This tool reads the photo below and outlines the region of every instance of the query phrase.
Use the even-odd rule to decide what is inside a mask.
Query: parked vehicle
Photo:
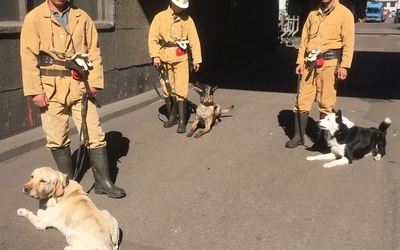
[[[400,0],[398,0],[397,4],[396,5],[396,11],[393,17],[394,17],[394,23],[400,23]]]
[[[400,23],[400,9],[397,9],[396,14],[394,16],[394,23]]]
[[[368,2],[367,6],[366,15],[366,19],[365,17],[366,22],[381,22],[385,21],[386,17],[387,17],[386,12],[384,12],[383,4],[381,3],[376,3]]]

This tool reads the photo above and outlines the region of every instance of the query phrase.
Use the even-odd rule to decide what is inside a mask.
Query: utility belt
[[[69,68],[68,65],[68,61],[57,60],[50,56],[46,54],[41,54],[40,57],[38,65],[40,67],[45,66],[43,67],[55,65],[64,66],[65,68]],[[39,73],[43,76],[57,76],[70,77],[71,75],[71,70],[65,70],[49,69],[45,69],[41,68]]]
[[[56,77],[54,76],[67,77],[72,77],[76,80],[80,81],[83,80],[83,74],[87,74],[87,70],[86,72],[76,63],[74,61],[68,60],[62,61],[64,60],[57,60],[52,57],[48,54],[42,53],[39,60],[38,65],[40,67],[44,66],[45,67],[55,65],[63,66],[67,69],[64,70],[60,69],[48,69],[40,68],[40,74],[43,76],[49,76]]]
[[[320,58],[321,58],[325,60],[340,59],[341,59],[342,55],[342,50],[340,49],[331,49],[327,51],[323,53],[322,53],[317,57]]]
[[[169,47],[171,48],[175,48],[176,56],[182,56],[187,54],[189,65],[189,72],[191,72],[192,71],[194,67],[193,62],[192,51],[188,40],[184,39],[185,40],[181,40],[174,42],[168,42],[163,39],[160,39],[159,41],[159,45],[166,48]]]
[[[65,70],[47,69],[40,69],[40,74],[43,76],[54,76],[67,77],[71,77],[71,70]]]
[[[168,42],[162,39],[159,40],[159,45],[162,47],[178,47],[178,45],[176,43],[172,42]]]
[[[337,68],[338,68],[341,62],[342,53],[342,49],[331,49],[322,53],[321,53],[319,49],[317,50],[313,50],[309,52],[307,58],[307,62],[309,66],[309,71],[311,71],[315,69],[315,68],[319,68],[323,66],[324,65],[324,61],[327,60],[337,59]]]
[[[78,52],[69,60],[57,60],[45,53],[41,53],[39,61],[37,66],[42,67],[50,66],[55,65],[64,66],[65,70],[52,69],[40,68],[40,74],[43,76],[56,76],[71,77],[78,81],[83,81],[86,92],[82,97],[87,100],[88,98],[100,109],[100,105],[97,101],[93,95],[88,82],[88,70],[93,67],[92,62],[88,58],[88,54],[82,54]]]
[[[176,41],[177,42],[168,42],[163,39],[161,39],[160,38],[159,43],[162,46],[160,47],[164,47],[177,48],[175,49],[176,53],[176,56],[180,56],[188,54],[188,58],[191,58],[191,49],[189,43],[189,41],[185,39]]]

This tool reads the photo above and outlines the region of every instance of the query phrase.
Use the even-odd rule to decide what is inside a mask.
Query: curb
[[[41,126],[25,132],[0,140],[0,162],[3,162],[43,146],[46,144],[45,134]],[[148,91],[133,97],[116,102],[105,105],[98,110],[100,121],[102,123],[106,122],[114,118],[121,116],[139,109],[157,101],[160,99],[155,90],[150,90]],[[73,135],[77,133],[77,129],[72,122],[70,129],[69,136]]]

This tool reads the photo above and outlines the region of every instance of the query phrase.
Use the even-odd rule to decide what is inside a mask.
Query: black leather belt
[[[46,54],[41,54],[39,62],[39,66],[46,66],[55,65],[66,66],[66,61],[58,60],[57,60]]]
[[[329,50],[319,55],[318,58],[323,58],[324,60],[341,59],[342,55],[342,50],[340,49],[333,49]]]
[[[160,46],[165,47],[177,47],[179,46],[175,43],[171,42],[167,42],[164,40],[159,40],[159,42]]]
[[[57,76],[70,77],[71,75],[71,70],[64,70],[48,69],[40,69],[40,74],[43,76]]]

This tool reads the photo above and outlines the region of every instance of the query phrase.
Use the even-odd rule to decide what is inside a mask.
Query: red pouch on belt
[[[176,56],[181,56],[186,54],[186,50],[181,49],[179,46],[176,48]]]
[[[324,64],[324,59],[322,58],[318,58],[316,61],[316,66],[319,68],[323,66]]]
[[[80,79],[81,81],[82,75],[79,71],[72,69],[71,70],[71,77],[74,79],[79,81]]]

